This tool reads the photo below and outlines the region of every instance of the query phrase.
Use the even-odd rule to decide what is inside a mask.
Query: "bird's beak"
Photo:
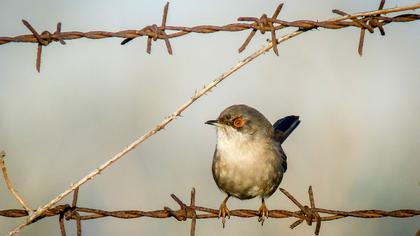
[[[205,122],[205,124],[210,125],[218,126],[219,123],[218,120],[209,120]]]

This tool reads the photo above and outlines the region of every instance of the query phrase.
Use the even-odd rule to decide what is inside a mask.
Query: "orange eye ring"
[[[234,127],[239,128],[243,127],[245,123],[245,120],[243,118],[239,117],[237,119],[236,117],[233,121],[233,123]]]

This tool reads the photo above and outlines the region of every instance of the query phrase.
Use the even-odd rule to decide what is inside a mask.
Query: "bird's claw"
[[[259,209],[258,214],[258,222],[262,222],[261,223],[262,226],[264,222],[268,217],[269,213],[269,211],[264,202],[262,202],[262,204]]]
[[[226,215],[230,220],[230,212],[228,208],[227,207],[225,202],[223,202],[220,206],[218,216],[219,219],[221,217],[222,219],[222,223],[224,229],[225,226],[225,221]]]

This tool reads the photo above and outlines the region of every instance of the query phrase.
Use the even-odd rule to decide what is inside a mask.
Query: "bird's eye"
[[[234,127],[239,128],[243,127],[245,123],[245,120],[243,118],[239,117],[237,119],[236,117],[233,121],[233,123]]]

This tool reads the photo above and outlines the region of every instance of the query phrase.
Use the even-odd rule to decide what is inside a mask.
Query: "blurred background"
[[[391,210],[400,209],[420,209],[420,22],[387,24],[385,36],[366,33],[364,57],[357,55],[359,29],[313,30],[281,45],[279,58],[270,51],[243,68],[191,106],[180,118],[80,189],[79,206],[111,210],[135,209],[154,210],[168,206],[174,209],[179,207],[169,196],[172,192],[188,203],[191,187],[197,188],[197,205],[217,208],[224,197],[215,185],[211,173],[211,164],[216,137],[214,128],[204,125],[205,120],[214,119],[228,105],[243,103],[255,107],[273,122],[286,115],[295,114],[301,117],[302,123],[284,144],[289,166],[281,185],[303,203],[308,204],[307,191],[309,185],[313,186],[317,207],[344,210],[373,209]],[[250,32],[194,34],[170,40],[175,54],[169,57],[162,41],[154,42],[151,56],[146,53],[146,38],[139,38],[122,47],[119,39],[90,40],[86,39],[68,41],[66,46],[55,43],[43,48],[41,74],[35,71],[36,44],[12,43],[0,47],[0,148],[7,151],[6,162],[13,184],[33,208],[43,205],[153,127],[193,95],[195,91],[211,81],[251,53],[265,45],[270,34],[257,34],[243,54],[238,54],[237,50]],[[3,0],[0,4],[0,36],[28,34],[20,19],[26,19],[40,32],[47,29],[54,33],[56,23],[62,21],[64,31],[120,30],[135,29],[160,22],[165,1],[21,1]],[[280,1],[197,1],[177,0],[170,3],[168,25],[191,26],[206,24],[219,25],[234,23],[239,16],[260,16],[264,13],[271,15]],[[126,220],[106,218],[82,222],[83,235],[189,235],[190,223],[146,218]],[[262,228],[256,218],[240,219],[232,217],[223,230],[219,219],[199,220],[196,235],[313,235],[314,228],[304,224],[292,230],[288,227],[295,219],[268,219]],[[366,220],[349,218],[323,223],[320,235],[413,235],[420,227],[420,217],[402,219],[388,218]],[[337,17],[330,12],[336,8],[350,13],[377,9],[380,1],[323,1],[295,0],[285,2],[280,18],[286,20],[321,20]],[[58,217],[45,219],[24,229],[20,235],[60,235]],[[277,191],[267,202],[269,209],[298,210],[284,195]],[[20,208],[5,187],[4,182],[0,180],[0,209]],[[259,199],[243,201],[232,199],[228,205],[230,209],[241,208],[259,209]],[[25,219],[0,218],[0,235],[6,234]],[[417,0],[387,1],[385,8],[415,4]],[[74,222],[66,222],[67,234],[75,235]],[[60,203],[72,203],[69,196]]]

